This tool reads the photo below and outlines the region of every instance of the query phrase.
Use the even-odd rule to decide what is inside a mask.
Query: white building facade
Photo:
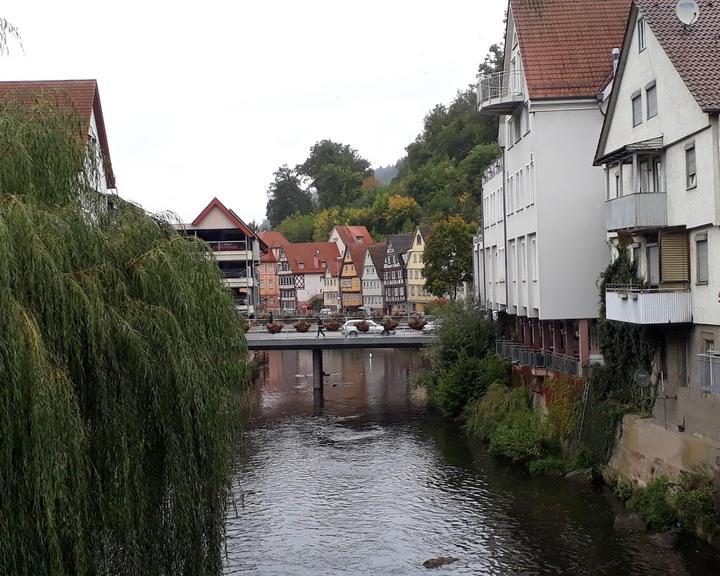
[[[605,168],[606,229],[615,257],[624,248],[635,265],[638,281],[632,285],[607,287],[605,312],[610,320],[648,326],[663,334],[658,369],[661,374],[663,402],[655,402],[655,416],[678,430],[720,442],[720,424],[716,416],[720,407],[720,296],[720,133],[718,122],[720,107],[720,49],[713,38],[720,27],[720,10],[704,5],[698,22],[684,27],[675,16],[674,1],[634,0],[617,73],[612,86],[607,116],[597,151],[596,163]]]
[[[500,115],[498,141],[504,153],[483,176],[483,224],[475,240],[476,297],[492,310],[508,313],[513,340],[500,353],[519,362],[521,354],[539,376],[553,370],[580,377],[582,370],[599,351],[596,333],[598,312],[597,279],[610,261],[605,239],[603,202],[604,174],[592,161],[603,118],[596,96],[612,71],[611,49],[621,43],[629,1],[583,2],[583,10],[569,11],[561,0],[550,0],[540,5],[529,0],[510,0],[505,41],[504,71],[478,79],[478,106],[480,113]],[[576,28],[585,32],[579,39]]]

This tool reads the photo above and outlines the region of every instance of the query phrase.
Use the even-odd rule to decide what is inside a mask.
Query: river
[[[255,385],[250,423],[238,448],[231,508],[227,522],[226,573],[261,575],[409,575],[430,573],[488,575],[662,575],[705,576],[719,573],[717,560],[708,549],[688,544],[677,551],[654,547],[644,534],[615,534],[612,525],[619,504],[608,493],[562,480],[532,477],[519,468],[493,458],[481,448],[469,446],[458,425],[433,415],[427,408],[423,391],[414,389],[408,379],[422,364],[417,352],[393,350],[325,351],[325,371],[330,373],[322,403],[313,398],[311,353],[303,351],[270,352]],[[436,556],[456,556],[460,561],[435,571],[425,569],[422,562]]]

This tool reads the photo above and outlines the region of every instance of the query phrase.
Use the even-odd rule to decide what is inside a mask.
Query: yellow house
[[[414,234],[411,247],[407,254],[407,271],[408,293],[408,300],[411,310],[415,312],[424,312],[427,305],[435,299],[425,288],[424,266],[423,257],[425,246],[425,242],[430,232],[429,228],[421,227],[417,227]]]
[[[349,310],[363,306],[362,277],[364,266],[365,256],[369,246],[362,244],[351,244],[345,247],[340,278],[340,285],[341,305],[343,310]]]

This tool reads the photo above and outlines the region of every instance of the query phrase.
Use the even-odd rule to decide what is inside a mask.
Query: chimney
[[[620,52],[619,48],[614,48],[612,49],[613,71],[613,76],[616,73],[620,57]]]
[[[315,253],[313,258],[313,262],[314,268],[315,269],[319,268],[319,258],[320,252],[316,248]]]

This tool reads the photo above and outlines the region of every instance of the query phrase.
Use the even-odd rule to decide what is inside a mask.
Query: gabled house
[[[598,199],[603,194],[605,174],[591,163],[604,117],[596,99],[613,70],[612,50],[621,44],[631,0],[510,0],[508,7],[503,71],[478,78],[478,112],[499,116],[498,141],[504,153],[486,172],[483,179],[483,230],[476,237],[476,250],[485,262],[475,264],[475,270],[485,270],[482,288],[477,286],[481,301],[490,309],[508,313],[512,340],[502,354],[517,360],[521,349],[538,378],[557,371],[577,376],[599,351],[596,338],[598,310],[596,281],[609,262],[604,230],[604,208]]]
[[[342,264],[340,257],[334,261],[328,263],[325,273],[323,277],[323,307],[327,308],[334,312],[340,311],[339,277]]]
[[[334,242],[337,246],[340,254],[344,254],[347,246],[354,244],[363,244],[368,246],[373,244],[373,240],[367,228],[363,226],[337,225],[331,231],[329,237],[329,242]]]
[[[272,311],[280,310],[280,294],[278,282],[278,260],[280,249],[289,243],[288,241],[281,233],[273,231],[263,231],[258,233],[258,237],[267,245],[268,250],[260,256],[260,263],[258,267],[258,273],[260,296],[260,305],[263,310]]]
[[[370,246],[365,254],[364,269],[362,277],[362,285],[363,305],[374,312],[381,313],[385,310],[384,291],[384,264],[387,247],[387,243],[381,243]]]
[[[413,237],[409,234],[389,235],[383,266],[385,311],[390,314],[403,314],[407,312],[408,303],[407,296],[407,269],[408,253],[412,244]]]
[[[632,285],[608,287],[605,295],[606,315],[609,320],[651,327],[662,336],[659,364],[665,401],[655,403],[655,416],[674,430],[681,428],[692,436],[720,441],[720,425],[716,416],[720,407],[720,304],[720,159],[719,150],[720,76],[720,4],[701,1],[698,21],[686,26],[676,17],[674,0],[633,0],[616,74],[605,93],[610,98],[595,160],[605,171],[605,227],[614,257],[625,249],[637,269],[638,280]]]
[[[81,80],[21,81],[0,81],[0,103],[15,100],[29,107],[40,101],[44,101],[65,111],[77,114],[83,124],[83,135],[87,143],[92,144],[98,157],[97,166],[99,171],[98,192],[105,193],[115,190],[116,186],[97,81],[93,79]]]
[[[281,306],[283,310],[296,310],[300,312],[307,312],[317,305],[322,305],[323,295],[323,281],[328,264],[341,258],[335,242],[316,242],[314,243],[290,243],[282,247],[280,251],[278,276]]]
[[[213,251],[225,283],[232,295],[237,309],[242,313],[252,315],[256,313],[260,298],[257,270],[262,254],[267,252],[267,246],[242,220],[235,212],[227,208],[218,198],[214,198],[191,223],[178,225],[178,229],[181,233],[204,240]]]
[[[369,246],[361,243],[347,245],[343,256],[342,265],[340,273],[340,296],[342,309],[346,311],[350,311],[363,306],[362,276],[363,277],[365,259]]]
[[[412,245],[408,253],[407,270],[408,294],[407,294],[411,312],[418,312],[423,313],[428,305],[433,301],[433,297],[425,288],[424,265],[423,259],[426,239],[429,237],[430,229],[423,226],[416,228],[412,238]]]

